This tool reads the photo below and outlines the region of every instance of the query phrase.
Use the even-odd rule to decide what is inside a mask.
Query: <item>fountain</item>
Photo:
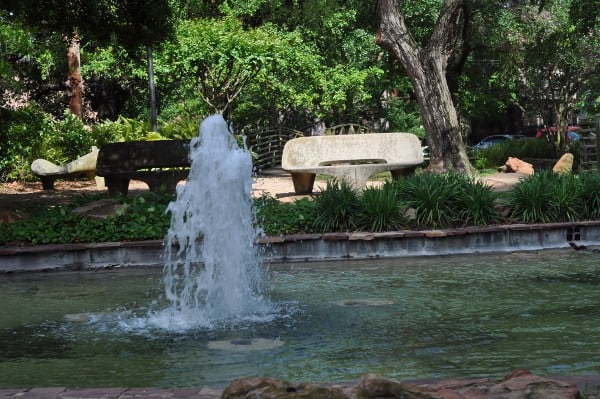
[[[214,115],[207,118],[201,123],[199,136],[192,140],[190,153],[191,169],[186,184],[177,188],[177,199],[169,204],[168,210],[171,214],[171,224],[166,241],[166,263],[164,271],[165,293],[170,305],[166,310],[154,313],[154,322],[167,329],[184,329],[198,327],[211,328],[220,323],[236,324],[248,319],[267,318],[273,311],[272,305],[263,293],[260,264],[255,242],[258,232],[254,224],[251,196],[252,184],[252,161],[250,151],[238,145],[221,115]]]

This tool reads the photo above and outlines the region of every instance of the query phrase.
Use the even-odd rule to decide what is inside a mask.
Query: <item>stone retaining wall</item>
[[[442,230],[408,230],[379,233],[347,233],[305,234],[261,238],[260,244],[266,260],[273,262],[326,260],[331,259],[356,259],[394,257],[429,256],[480,253],[499,253],[569,248],[569,242],[590,247],[600,244],[600,221],[528,225],[524,224]],[[162,267],[164,263],[164,244],[162,240],[136,242],[113,242],[93,244],[80,244],[10,247],[0,247],[0,272],[15,272],[127,267]]]

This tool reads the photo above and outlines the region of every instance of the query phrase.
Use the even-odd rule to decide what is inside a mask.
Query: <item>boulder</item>
[[[499,169],[501,172],[508,173],[514,173],[518,172],[523,173],[530,175],[534,175],[534,169],[532,164],[526,162],[514,157],[509,157],[505,164]]]
[[[571,173],[572,171],[574,158],[572,154],[570,153],[565,153],[556,163],[552,169],[554,173],[560,174],[564,174]]]
[[[350,399],[347,393],[342,389],[333,385],[301,383],[296,385],[284,380],[281,380],[268,377],[258,377],[254,378],[245,378],[232,381],[225,389],[222,394],[221,399],[280,399],[284,398],[327,399]]]
[[[435,382],[408,383],[372,374],[364,374],[356,384],[307,383],[295,384],[282,380],[267,377],[247,378],[235,380],[223,391],[221,399],[380,399],[384,398],[421,399],[483,399],[487,398],[524,399],[532,398],[547,399],[578,399],[580,394],[578,388],[568,383],[534,375],[527,370],[517,370],[500,380],[487,378],[433,381]]]

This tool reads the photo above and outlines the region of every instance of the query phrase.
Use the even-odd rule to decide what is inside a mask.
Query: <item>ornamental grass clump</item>
[[[551,172],[545,171],[541,171],[522,180],[511,190],[508,202],[511,209],[511,215],[513,219],[526,223],[545,223],[554,221],[556,219],[555,210],[552,204],[551,190],[549,189],[553,184],[553,180],[557,177]]]
[[[556,178],[555,184],[550,187],[552,202],[552,207],[554,208],[555,222],[563,222],[580,220],[583,213],[583,209],[581,201],[581,183],[578,176],[569,173],[565,174],[554,174]]]
[[[360,210],[357,217],[357,227],[362,230],[375,231],[375,232],[396,230],[402,227],[403,220],[400,203],[397,198],[396,188],[391,182],[386,182],[381,188],[373,187],[368,187],[363,190],[360,196]]]
[[[459,217],[465,225],[483,226],[493,224],[498,222],[500,217],[495,208],[495,202],[498,198],[498,194],[493,191],[491,187],[475,179],[465,178],[461,186],[459,197]]]
[[[360,207],[360,202],[358,193],[346,182],[333,179],[328,181],[325,189],[320,191],[314,198],[314,226],[317,231],[322,232],[337,232],[355,230],[357,223],[357,218]]]
[[[512,218],[525,223],[545,223],[571,221],[579,220],[586,212],[586,206],[582,200],[585,192],[580,177],[570,174],[557,174],[549,170],[544,170],[528,177],[515,186],[510,194],[509,200]],[[591,195],[590,203],[594,204],[594,196]]]
[[[579,174],[580,186],[580,191],[579,195],[582,209],[581,210],[582,214],[585,218],[593,220],[600,219],[600,172],[584,171]]]
[[[424,173],[404,179],[396,180],[398,198],[406,208],[414,209],[416,215],[415,222],[418,227],[443,228],[452,226],[459,218],[459,200],[461,185],[454,184],[459,180],[458,175],[452,174],[444,174]]]

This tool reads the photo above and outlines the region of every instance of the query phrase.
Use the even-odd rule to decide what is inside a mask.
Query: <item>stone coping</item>
[[[600,221],[590,221],[541,224],[517,224],[435,230],[403,230],[377,233],[365,232],[310,234],[300,234],[281,236],[268,236],[260,238],[259,244],[265,261],[270,262],[333,260],[346,259],[365,259],[372,258],[494,253],[570,248],[570,242],[585,248],[600,244]],[[135,266],[164,266],[164,240],[150,240],[146,241],[132,241],[11,247],[0,247],[0,272],[10,273],[17,272],[59,270],[78,270]]]

